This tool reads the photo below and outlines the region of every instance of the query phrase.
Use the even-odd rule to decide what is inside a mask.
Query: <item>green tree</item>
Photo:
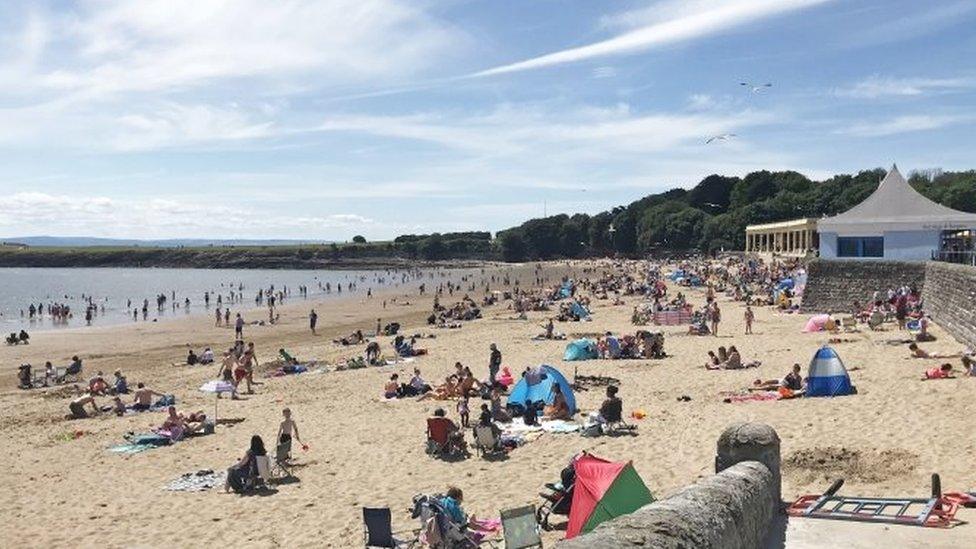
[[[357,243],[365,244],[367,242],[366,238],[361,235],[357,235],[352,238],[352,242]]]

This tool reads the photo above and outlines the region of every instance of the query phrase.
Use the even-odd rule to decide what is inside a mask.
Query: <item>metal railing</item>
[[[964,251],[940,251],[932,251],[932,260],[936,261],[976,266],[976,250]]]

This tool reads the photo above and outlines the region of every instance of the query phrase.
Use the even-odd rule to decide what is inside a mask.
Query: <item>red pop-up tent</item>
[[[613,463],[585,453],[575,464],[576,479],[566,538],[570,539],[582,533],[589,532],[602,523],[613,518],[631,513],[654,500],[652,495],[630,462]]]

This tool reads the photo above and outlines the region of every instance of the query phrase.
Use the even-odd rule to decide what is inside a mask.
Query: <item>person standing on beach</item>
[[[489,380],[492,385],[494,385],[496,381],[496,377],[500,369],[502,361],[502,356],[495,343],[491,343],[490,348],[491,352],[489,362]]]
[[[711,329],[713,336],[718,336],[718,329],[721,318],[721,314],[719,306],[717,301],[713,301],[711,305],[710,319],[711,321]]]
[[[750,308],[752,307],[747,305],[744,316],[745,322],[745,334],[752,334],[752,324],[755,316],[754,311]]]
[[[236,314],[235,329],[235,337],[238,339],[243,339],[243,334],[244,320],[239,312]]]
[[[216,317],[215,326],[217,327],[221,326],[222,316],[222,311],[220,306],[219,305],[216,309],[215,319]]]
[[[314,309],[312,309],[309,316],[309,321],[310,329],[313,334],[316,334],[316,327],[318,315]]]

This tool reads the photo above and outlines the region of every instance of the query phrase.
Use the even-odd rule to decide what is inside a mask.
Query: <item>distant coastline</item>
[[[67,248],[45,247],[0,247],[0,268],[28,267],[33,268],[89,268],[93,267],[156,268],[247,269],[331,269],[362,270],[425,267],[475,267],[489,263],[493,258],[487,254],[440,260],[432,260],[413,257],[401,250],[374,245],[352,246],[315,245],[311,246],[253,246],[199,247],[87,247]]]

